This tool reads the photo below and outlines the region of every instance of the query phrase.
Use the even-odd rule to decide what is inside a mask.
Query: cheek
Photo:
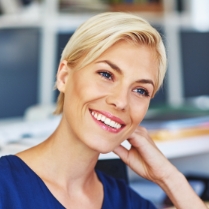
[[[141,123],[141,122],[144,118],[147,112],[149,105],[149,101],[140,101],[142,102],[132,103],[131,109],[130,107],[131,113],[131,114],[133,122],[136,126]]]
[[[78,95],[84,99],[86,101],[90,101],[96,99],[102,98],[104,96],[108,94],[108,92],[112,91],[111,85],[107,85],[106,83],[101,83],[103,82],[93,80],[89,80],[86,82],[85,80],[85,83],[79,83],[79,88],[76,88],[75,90],[77,95]]]

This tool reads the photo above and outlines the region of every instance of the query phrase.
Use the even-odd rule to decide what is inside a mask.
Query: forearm
[[[191,187],[186,179],[183,174],[182,174],[176,170],[175,172],[165,180],[158,183],[160,187],[164,190],[171,200],[177,209],[200,209],[204,209],[208,208],[206,206],[200,198],[199,198]]]
[[[184,176],[170,163],[157,147],[149,136],[147,131],[141,127],[138,127],[128,140],[132,146],[129,150],[121,146],[117,147],[114,151],[128,166],[140,176],[156,183],[164,190],[171,200],[177,209],[208,209],[201,200],[196,194],[191,187]]]

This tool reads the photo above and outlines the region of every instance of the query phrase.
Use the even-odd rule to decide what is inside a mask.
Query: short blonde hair
[[[147,21],[137,16],[128,13],[118,12],[105,12],[97,15],[89,19],[78,28],[72,36],[65,47],[62,53],[61,61],[66,60],[70,66],[77,70],[78,70],[86,66],[95,60],[110,47],[117,42],[121,40],[126,40],[130,41],[134,43],[138,43],[145,44],[154,48],[156,52],[159,63],[158,81],[154,93],[155,94],[160,87],[163,81],[165,75],[166,69],[166,57],[165,48],[160,35]],[[57,102],[57,106],[54,114],[59,114],[63,112],[64,94],[60,92]]]

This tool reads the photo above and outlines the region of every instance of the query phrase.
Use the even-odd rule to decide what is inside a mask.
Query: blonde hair
[[[156,50],[157,57],[159,62],[159,66],[158,79],[154,95],[160,87],[163,81],[165,75],[166,69],[166,57],[165,48],[160,35],[147,21],[137,16],[128,13],[118,12],[105,12],[97,15],[91,18],[81,25],[75,32],[70,39],[62,52],[61,61],[66,60],[71,67],[78,70],[86,66],[95,60],[110,47],[117,42],[121,40],[128,40],[129,42],[145,44],[152,47]],[[57,102],[57,106],[54,114],[59,114],[63,112],[64,94],[60,92]]]

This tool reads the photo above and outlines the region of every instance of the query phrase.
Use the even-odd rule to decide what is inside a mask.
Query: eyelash
[[[145,89],[141,88],[137,88],[137,89],[132,90],[140,95],[147,97],[148,97],[150,96],[149,92]],[[137,90],[140,90],[140,92],[143,91],[142,93],[137,92]]]
[[[98,72],[100,76],[104,78],[105,79],[109,80],[113,80],[113,74],[111,72],[105,71],[100,71],[102,72]],[[151,96],[150,95],[149,92],[145,89],[141,88],[137,88],[137,89],[132,90],[140,95],[147,97]],[[137,92],[137,90],[140,90],[140,92],[143,91],[142,93]],[[108,76],[110,77],[112,78],[108,78]]]
[[[100,76],[104,78],[105,79],[109,80],[113,80],[113,74],[107,71],[101,71],[103,72],[99,72]],[[112,78],[108,78],[108,76],[110,77]]]

